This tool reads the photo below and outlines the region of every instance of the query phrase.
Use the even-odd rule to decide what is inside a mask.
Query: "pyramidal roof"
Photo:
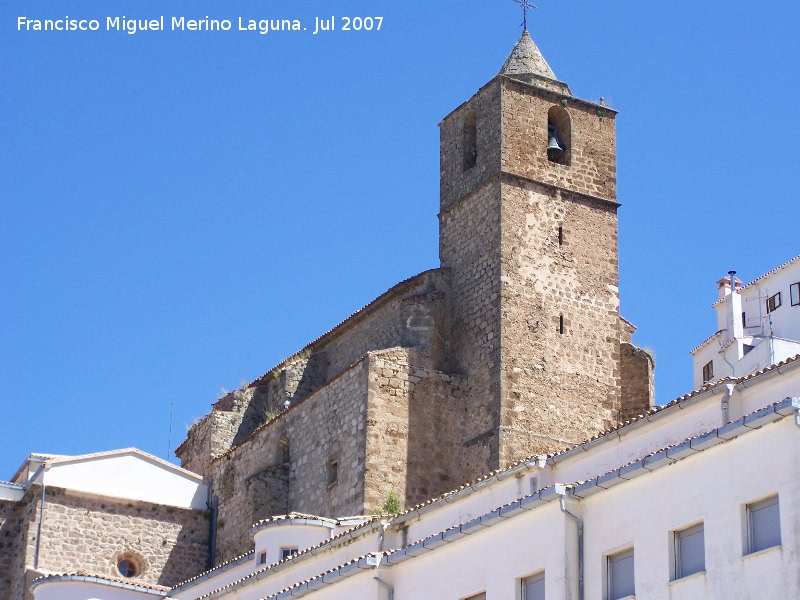
[[[531,74],[548,79],[557,80],[556,76],[525,28],[520,39],[503,65],[500,71],[500,75],[529,75]]]

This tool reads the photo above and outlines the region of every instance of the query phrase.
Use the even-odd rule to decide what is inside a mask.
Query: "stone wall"
[[[120,501],[108,498],[91,498],[81,495],[74,495],[59,488],[47,487],[39,552],[39,571],[66,572],[84,571],[102,576],[119,577],[116,566],[119,555],[130,553],[143,571],[131,580],[168,586],[175,585],[205,569],[208,563],[210,523],[207,513],[135,501]]]
[[[130,581],[172,586],[205,569],[208,565],[210,523],[207,513],[135,501],[77,495],[60,488],[48,486],[45,494],[44,507],[41,511],[41,487],[33,484],[22,500],[16,503],[3,503],[0,507],[0,541],[0,600],[27,600],[33,598],[28,589],[30,581],[40,574],[85,572],[108,577],[121,577],[116,567],[118,557],[128,552],[143,571]]]
[[[655,360],[649,352],[639,348],[630,343],[621,343],[621,403],[618,421],[622,422],[646,413],[655,405],[654,376]]]
[[[472,416],[464,430],[463,448],[458,460],[458,471],[453,475],[458,479],[466,480],[496,468],[499,459],[497,429],[500,423],[499,405],[500,345],[500,296],[501,276],[500,253],[500,179],[495,177],[465,198],[444,208],[440,216],[440,258],[443,266],[451,270],[450,327],[451,351],[450,372],[469,380],[469,394],[462,399],[460,409]],[[454,143],[447,138],[449,128],[442,126],[443,146]],[[482,121],[479,113],[478,124]]]
[[[499,76],[441,123],[441,174],[440,255],[443,267],[451,269],[451,368],[470,382],[462,406],[473,417],[466,430],[459,479],[466,480],[535,453],[554,451],[586,438],[614,424],[620,408],[619,321],[614,113],[568,96]],[[546,158],[548,114],[555,107],[570,130],[569,164],[555,164]],[[477,118],[477,157],[474,167],[466,168],[462,159],[467,125]]]
[[[616,200],[616,156],[615,111],[501,76],[502,94],[502,168],[504,172],[565,189],[610,200]],[[568,116],[571,132],[570,165],[563,165],[550,162],[547,156],[548,130],[548,113],[554,106],[564,108]]]
[[[344,322],[246,387],[226,395],[213,406],[212,412],[188,431],[186,440],[176,451],[183,467],[208,477],[210,462],[230,449],[241,444],[259,427],[283,410],[287,400],[293,405],[312,394],[345,371],[370,351],[400,346],[428,348],[432,360],[447,364],[446,340],[441,334],[443,327],[441,323],[446,317],[445,300],[449,274],[445,269],[425,272],[398,285]]]
[[[427,356],[416,349],[398,348],[369,354],[369,390],[367,414],[365,488],[364,513],[378,513],[391,492],[396,494],[406,508],[412,506],[451,489],[459,484],[458,471],[468,413],[464,408],[464,397],[460,388],[462,380],[433,369]]]
[[[368,361],[364,359],[254,432],[250,438],[213,462],[211,466],[211,487],[219,502],[216,562],[227,560],[251,549],[253,542],[249,531],[252,524],[267,516],[295,511],[330,517],[362,513],[364,501],[363,477],[365,454],[365,421],[367,400]],[[337,461],[337,481],[329,483],[329,466],[331,459]]]
[[[455,110],[440,123],[440,209],[444,211],[467,196],[500,171],[501,165],[502,132],[499,126],[501,111],[501,78],[488,83],[474,96]],[[474,113],[477,127],[475,167],[465,168],[463,158],[466,151],[464,129],[465,122]]]
[[[20,502],[0,501],[0,600],[18,600],[22,598],[22,585],[21,576],[24,572],[24,559],[26,552],[27,526],[25,526],[26,502]]]
[[[620,395],[618,289],[616,205],[509,177],[503,185],[503,246],[502,339],[503,390],[502,399],[504,442],[501,466],[534,454],[551,452],[583,440],[615,424]]]

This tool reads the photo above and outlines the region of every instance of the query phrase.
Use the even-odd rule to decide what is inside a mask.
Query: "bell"
[[[563,158],[564,154],[564,150],[555,136],[550,134],[547,149],[547,153],[549,161],[559,162]]]

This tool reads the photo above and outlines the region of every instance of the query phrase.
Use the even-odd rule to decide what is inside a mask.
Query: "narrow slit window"
[[[559,332],[562,336],[565,332],[565,330],[564,319],[563,314],[561,314],[559,318]]]
[[[465,116],[463,128],[463,170],[466,171],[476,166],[478,154],[477,147],[477,114],[474,110],[470,110]]]
[[[335,484],[338,480],[338,458],[335,457],[331,457],[328,462],[327,475],[327,481],[329,486]]]
[[[558,242],[560,246],[563,246],[564,240],[563,230],[563,226],[559,226],[558,229]]]
[[[800,306],[800,282],[790,285],[790,300],[791,306]]]

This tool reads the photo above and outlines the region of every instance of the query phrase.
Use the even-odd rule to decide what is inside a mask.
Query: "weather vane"
[[[527,14],[529,9],[533,9],[538,8],[528,1],[530,0],[514,0],[514,2],[518,4],[522,7],[523,13],[523,21],[522,25],[524,30],[527,30]]]

